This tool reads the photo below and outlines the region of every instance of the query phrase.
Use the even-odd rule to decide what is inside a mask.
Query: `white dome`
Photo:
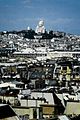
[[[44,26],[44,21],[42,20],[39,21],[39,26]]]
[[[36,28],[35,32],[38,33],[45,33],[44,21],[42,20],[40,20]]]

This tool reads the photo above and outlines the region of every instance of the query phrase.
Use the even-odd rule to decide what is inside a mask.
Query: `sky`
[[[8,31],[15,30],[23,30],[27,29],[28,26],[33,29],[35,30],[36,27],[39,21],[40,20],[44,20],[44,25],[47,31],[49,30],[58,31],[62,31],[68,33],[80,35],[80,0],[0,0],[0,31],[4,31],[4,30]]]

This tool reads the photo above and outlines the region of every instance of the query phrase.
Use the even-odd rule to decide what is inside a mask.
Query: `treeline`
[[[56,38],[61,38],[65,36],[66,34],[67,33],[57,31],[55,32],[52,30],[51,29],[48,33],[45,29],[45,33],[40,33],[38,34],[34,31],[36,30],[29,29],[31,30],[27,30],[15,31],[6,31],[6,33],[4,32],[0,32],[1,35],[8,34],[6,35],[11,34],[16,34],[22,37],[30,39],[34,39],[34,36],[37,35],[41,35],[42,37],[42,39],[52,39],[53,37]]]

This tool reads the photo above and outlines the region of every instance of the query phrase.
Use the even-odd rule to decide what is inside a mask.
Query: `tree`
[[[37,118],[37,113],[35,108],[33,111],[33,118]]]

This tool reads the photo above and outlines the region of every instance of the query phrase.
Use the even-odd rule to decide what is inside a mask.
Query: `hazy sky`
[[[45,23],[45,28],[48,30],[55,30],[64,31],[68,33],[79,34],[80,36],[80,0],[0,0],[0,31],[7,30],[18,30],[27,29],[28,25],[29,26],[33,29],[35,29],[37,24],[38,24],[39,20],[43,19]]]

